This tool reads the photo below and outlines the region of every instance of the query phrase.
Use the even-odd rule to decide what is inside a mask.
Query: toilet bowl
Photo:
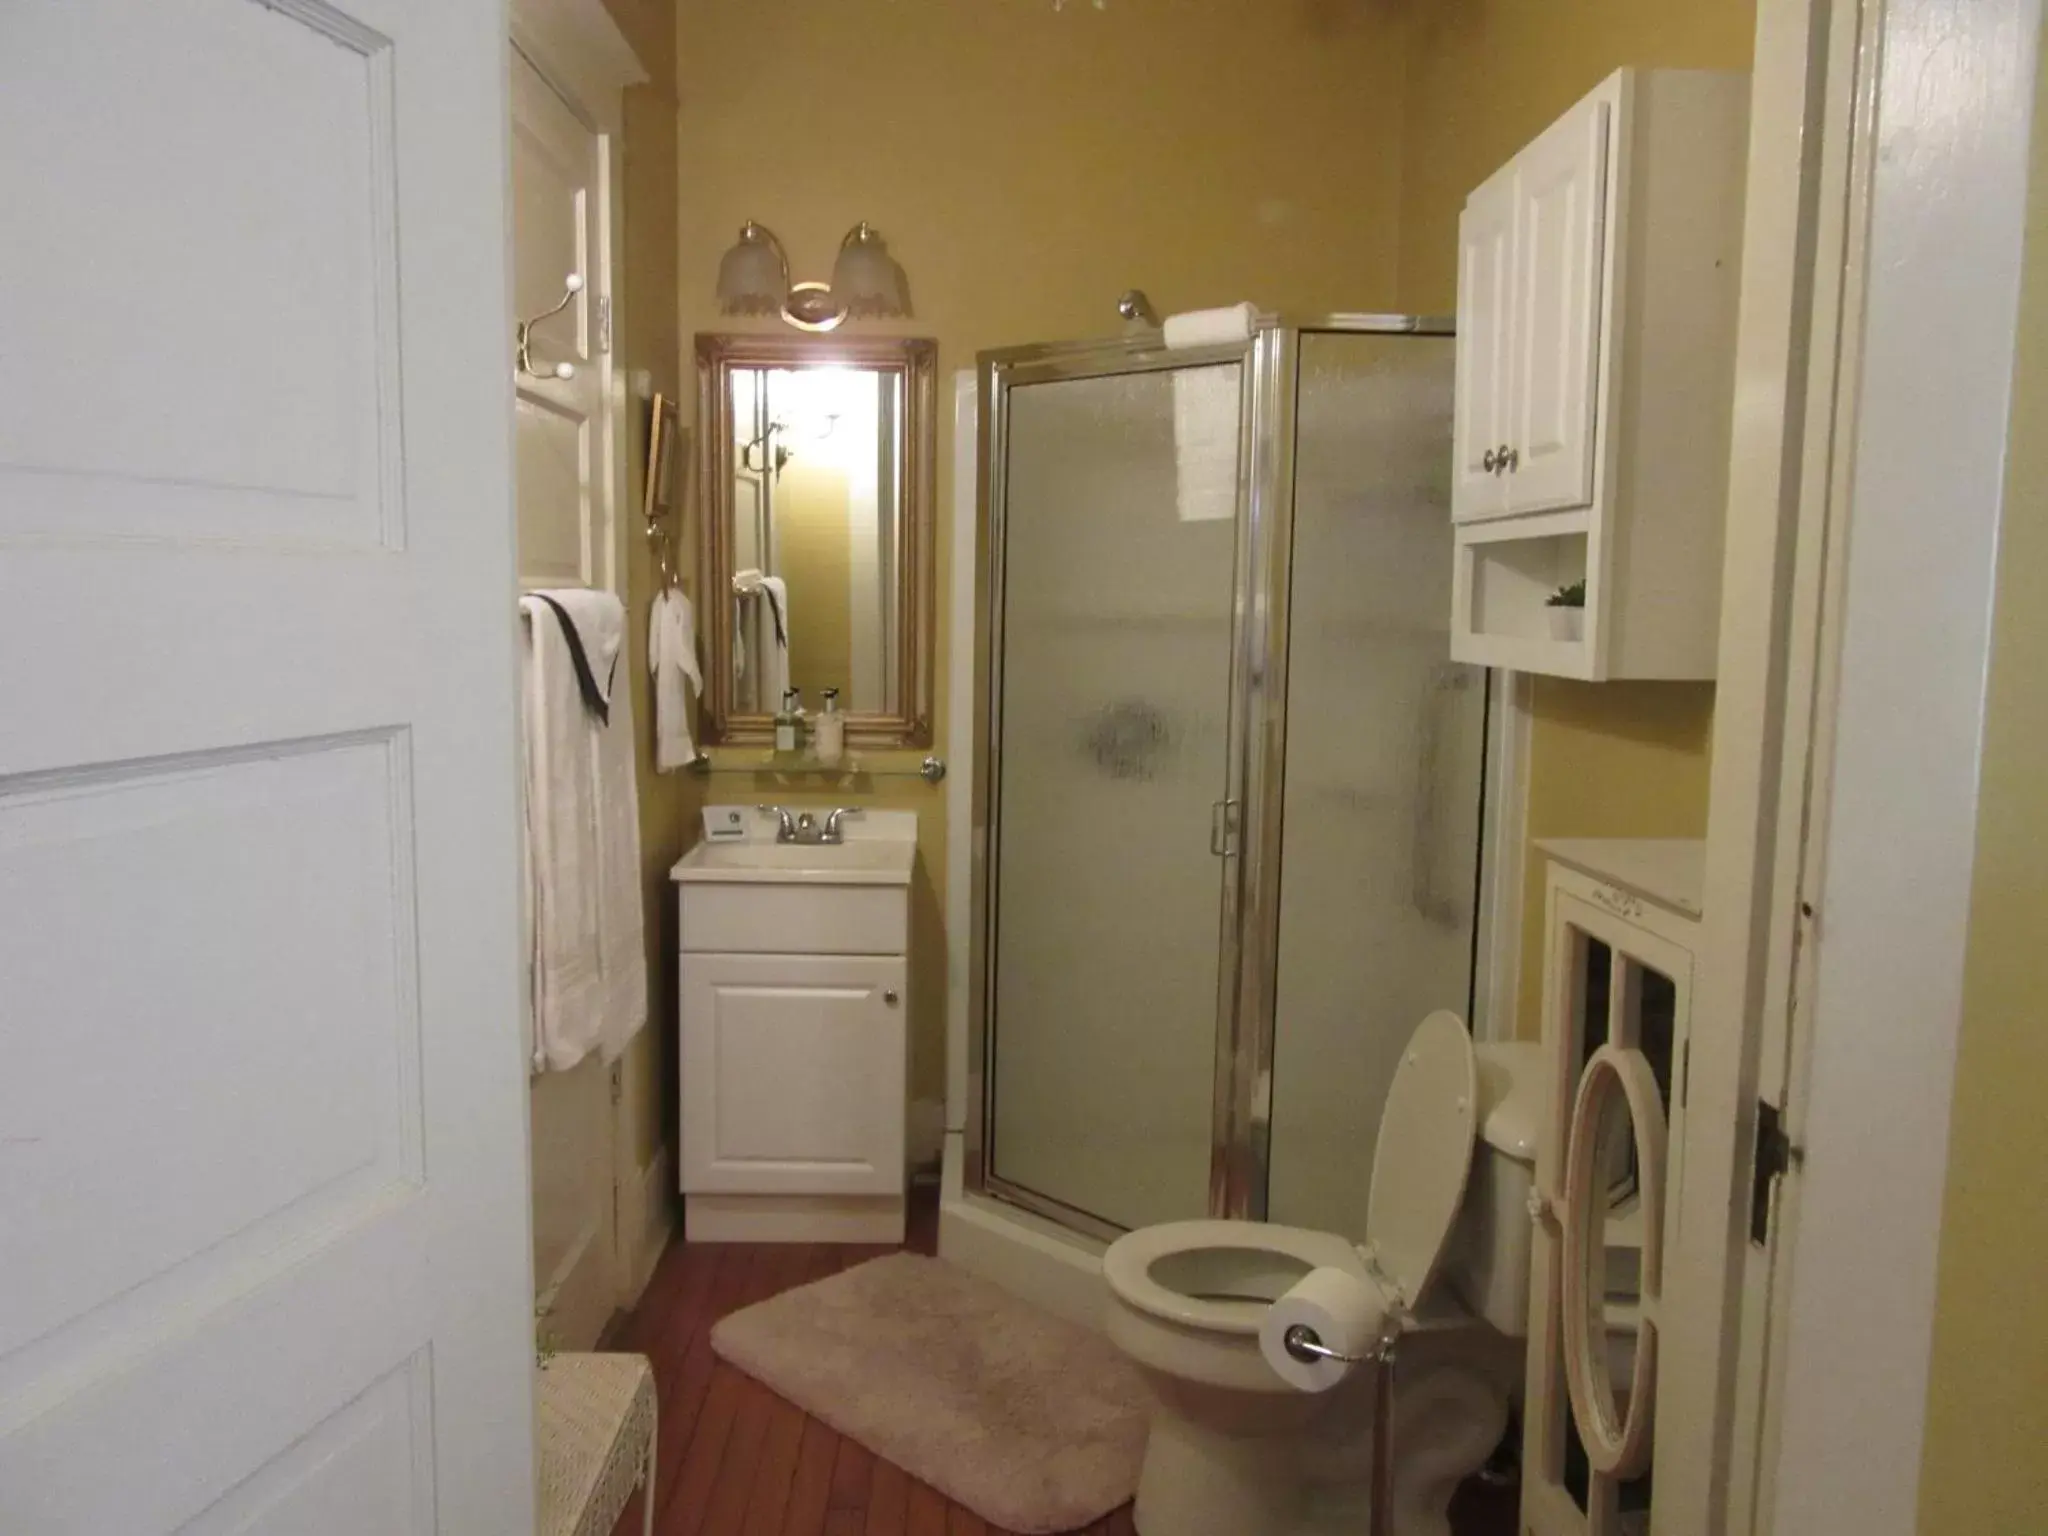
[[[1261,1352],[1259,1327],[1270,1304],[1315,1267],[1342,1268],[1379,1296],[1394,1336],[1393,1531],[1387,1536],[1447,1536],[1450,1495],[1498,1444],[1520,1378],[1528,1275],[1527,1203],[1537,1122],[1536,1046],[1474,1045],[1458,1016],[1442,1011],[1422,1021],[1404,1052],[1379,1123],[1365,1231],[1354,1236],[1253,1221],[1185,1221],[1138,1229],[1112,1243],[1103,1260],[1110,1294],[1105,1332],[1149,1381],[1156,1404],[1134,1512],[1140,1536],[1347,1536],[1368,1529],[1378,1369],[1363,1364],[1328,1392],[1304,1392],[1283,1382]]]

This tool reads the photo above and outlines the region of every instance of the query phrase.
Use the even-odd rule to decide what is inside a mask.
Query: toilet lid
[[[1374,1260],[1412,1308],[1430,1281],[1460,1209],[1469,1177],[1477,1111],[1476,1057],[1469,1033],[1457,1014],[1441,1009],[1424,1019],[1410,1039],[1393,1080],[1380,1123],[1370,1184],[1366,1235]]]

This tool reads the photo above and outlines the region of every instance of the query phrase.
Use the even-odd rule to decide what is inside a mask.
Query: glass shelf
[[[814,779],[823,782],[836,782],[857,777],[920,778],[934,785],[946,776],[946,763],[933,754],[919,761],[901,753],[869,754],[846,754],[836,764],[824,764],[809,750],[778,751],[759,747],[718,748],[716,756],[701,753],[689,765],[689,771],[700,776],[729,773],[769,774],[782,778]]]

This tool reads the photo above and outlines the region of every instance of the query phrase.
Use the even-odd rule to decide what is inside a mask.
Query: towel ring
[[[566,361],[559,362],[548,368],[536,367],[531,355],[531,331],[534,326],[562,312],[584,287],[584,280],[580,274],[572,272],[565,277],[563,296],[553,307],[529,319],[516,322],[515,331],[518,369],[523,373],[536,378],[552,378],[562,381],[572,380],[576,371],[574,365]]]

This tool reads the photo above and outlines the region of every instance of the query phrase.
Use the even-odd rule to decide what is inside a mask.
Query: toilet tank
[[[1542,1047],[1532,1042],[1482,1042],[1475,1047],[1480,1096],[1479,1131],[1467,1192],[1443,1275],[1464,1305],[1505,1335],[1522,1337],[1527,1329],[1531,1234],[1528,1204],[1541,1125]]]

